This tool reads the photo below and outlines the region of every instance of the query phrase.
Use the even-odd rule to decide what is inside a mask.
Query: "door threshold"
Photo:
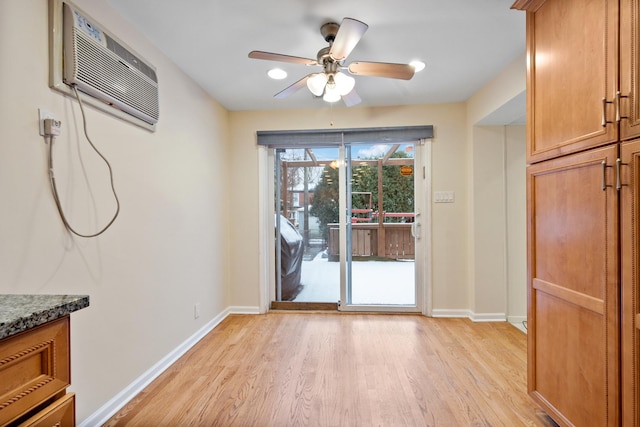
[[[270,309],[273,310],[287,310],[310,311],[338,311],[338,303],[325,302],[306,302],[284,301],[272,301]]]

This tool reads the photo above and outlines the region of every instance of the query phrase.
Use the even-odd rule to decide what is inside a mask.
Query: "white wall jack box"
[[[200,303],[196,303],[194,306],[194,319],[198,319],[200,316]]]

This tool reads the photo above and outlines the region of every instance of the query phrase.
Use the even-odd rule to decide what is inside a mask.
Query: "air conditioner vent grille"
[[[155,71],[144,62],[137,57],[106,34],[105,35],[107,48],[113,52],[121,58],[126,61],[126,63],[135,67],[141,72],[147,76],[152,80],[157,83],[157,77]]]
[[[100,91],[109,96],[116,105],[122,107],[121,103],[133,109],[130,113],[148,122],[148,118],[138,114],[138,111],[157,121],[159,114],[159,109],[157,83],[144,73],[126,63],[111,51],[105,49],[81,31],[74,29],[74,39],[76,55],[75,60],[75,70],[74,75],[78,82],[83,82],[89,85],[92,89]],[[78,83],[78,88],[82,90],[87,89]]]

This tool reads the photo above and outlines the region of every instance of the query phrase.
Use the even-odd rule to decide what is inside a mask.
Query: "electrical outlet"
[[[61,131],[61,123],[59,120],[53,119],[45,119],[44,122],[44,131],[45,135],[50,136],[56,136],[60,135]]]
[[[194,306],[194,319],[198,319],[200,316],[200,303],[196,303]]]
[[[45,119],[51,119],[55,120],[55,118],[54,114],[50,112],[40,108],[38,109],[39,117],[39,132],[40,136],[45,136]]]

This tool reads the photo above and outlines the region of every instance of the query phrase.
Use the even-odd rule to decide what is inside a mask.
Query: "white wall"
[[[512,322],[519,322],[526,320],[527,306],[527,295],[526,288],[527,282],[526,209],[526,126],[507,126],[505,134],[506,138],[506,167],[507,247],[507,312],[508,320]]]
[[[526,319],[526,166],[524,159],[526,141],[525,126],[512,124],[522,122],[526,88],[526,58],[524,53],[490,81],[467,102],[468,135],[470,150],[468,159],[470,195],[469,227],[471,284],[470,289],[471,310],[480,316],[477,320],[506,319],[520,321]]]
[[[468,205],[467,171],[461,163],[468,150],[467,141],[465,107],[463,103],[451,104],[387,107],[381,108],[330,108],[319,100],[319,110],[294,110],[267,112],[230,112],[231,144],[231,169],[236,177],[231,202],[235,213],[233,221],[244,226],[233,229],[235,233],[231,243],[230,272],[235,281],[231,294],[231,305],[259,305],[260,256],[259,237],[259,183],[267,178],[258,174],[259,150],[256,144],[256,130],[315,129],[329,128],[332,121],[334,128],[377,127],[411,125],[435,125],[435,135],[432,147],[432,191],[448,190],[456,193],[456,202],[449,204],[434,204],[432,208],[432,235],[433,269],[430,273],[433,281],[433,308],[464,312],[469,308],[468,237],[467,225]]]
[[[467,115],[469,126],[480,125],[511,125],[516,123],[523,124],[525,116],[526,102],[526,52],[516,58],[504,69],[487,83],[467,101]]]
[[[72,387],[77,393],[77,415],[79,423],[230,305],[227,295],[228,188],[232,178],[228,164],[228,114],[102,0],[79,0],[74,2],[158,67],[160,86],[160,121],[155,134],[87,107],[89,134],[113,166],[115,183],[122,206],[120,216],[105,234],[95,239],[71,238],[65,231],[57,214],[48,185],[45,144],[38,134],[37,108],[46,108],[62,121],[62,135],[54,143],[55,170],[61,197],[70,222],[80,230],[91,233],[107,222],[115,208],[105,167],[89,147],[81,132],[81,116],[76,102],[48,88],[47,1],[3,0],[0,4],[0,130],[0,293],[89,294],[91,306],[72,315]],[[194,320],[194,303],[201,303],[201,318]]]
[[[494,318],[505,317],[510,321],[517,322],[526,319],[526,166],[525,159],[526,137],[525,126],[474,126],[473,131],[473,207],[472,211],[473,249],[473,311],[490,319]]]
[[[492,126],[488,127],[476,126],[473,130],[473,216],[474,268],[473,272],[474,288],[473,311],[477,313],[483,313],[491,318],[501,317],[506,319],[507,303],[506,268],[506,236],[505,161],[504,154],[505,148],[504,127]]]

